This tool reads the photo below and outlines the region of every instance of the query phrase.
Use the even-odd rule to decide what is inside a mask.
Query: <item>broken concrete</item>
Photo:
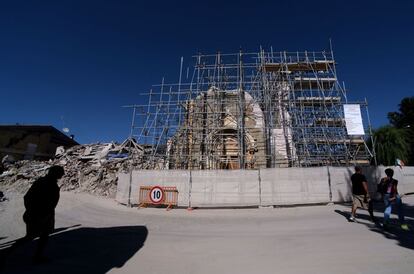
[[[60,147],[55,159],[47,161],[31,161],[27,160],[19,161],[5,165],[6,170],[0,175],[0,184],[2,190],[12,189],[19,192],[25,192],[34,181],[47,173],[48,168],[53,165],[60,165],[64,167],[65,171],[64,177],[60,180],[59,184],[62,190],[87,192],[98,195],[114,197],[116,192],[117,173],[127,171],[131,167],[138,169],[142,168],[143,158],[143,148],[133,141],[128,139],[121,144],[109,143],[99,143],[75,146],[65,151]]]

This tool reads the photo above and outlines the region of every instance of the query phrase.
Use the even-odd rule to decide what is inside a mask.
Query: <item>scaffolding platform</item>
[[[335,97],[328,96],[324,97],[297,97],[295,101],[293,102],[296,104],[307,106],[318,106],[329,105],[340,104],[341,102],[341,97]]]
[[[314,60],[316,61],[304,62],[282,63],[268,63],[264,64],[264,70],[268,72],[273,72],[286,71],[290,72],[307,71],[329,71],[334,64],[334,61],[326,60]]]

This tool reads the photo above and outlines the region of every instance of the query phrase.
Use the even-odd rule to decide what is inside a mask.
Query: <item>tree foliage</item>
[[[410,165],[414,165],[414,97],[407,97],[402,99],[401,103],[399,105],[399,112],[388,112],[388,118],[391,125],[398,129],[401,129],[404,137],[407,144],[407,157],[405,160],[406,163]]]
[[[407,162],[408,156],[408,144],[406,138],[406,133],[404,129],[400,129],[390,126],[384,126],[374,131],[373,134],[375,145],[376,156],[377,158],[377,163],[387,166],[388,165],[394,165],[395,161],[397,158]]]
[[[389,112],[388,114],[388,118],[391,124],[392,125],[397,128],[405,128],[414,126],[414,97],[407,97],[403,99],[399,105],[399,112]]]

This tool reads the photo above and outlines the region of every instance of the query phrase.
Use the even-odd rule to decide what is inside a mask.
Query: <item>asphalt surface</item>
[[[385,231],[379,226],[370,222],[366,211],[358,210],[358,223],[349,223],[346,218],[350,209],[348,205],[330,205],[284,208],[238,209],[202,209],[190,211],[183,209],[174,209],[168,212],[159,208],[127,208],[109,199],[99,198],[85,194],[63,193],[56,211],[56,231],[50,238],[46,253],[50,261],[35,266],[30,259],[36,245],[35,241],[17,249],[8,257],[1,271],[7,273],[211,273],[412,273],[414,268],[414,197],[405,198],[407,221],[413,230],[407,232],[399,228],[397,221],[389,231]],[[9,194],[10,201],[0,203],[0,255],[5,255],[12,241],[24,235],[25,227],[21,219],[23,210],[22,196]],[[381,206],[377,205],[378,211],[374,214],[381,220]]]

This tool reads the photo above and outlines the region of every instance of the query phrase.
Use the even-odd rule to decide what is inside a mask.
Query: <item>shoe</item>
[[[370,221],[373,223],[377,224],[378,222],[377,218],[373,217],[370,217]]]
[[[410,230],[407,224],[401,224],[401,229],[405,231],[409,231]]]
[[[350,216],[348,219],[349,222],[357,222],[356,218],[354,216]]]

